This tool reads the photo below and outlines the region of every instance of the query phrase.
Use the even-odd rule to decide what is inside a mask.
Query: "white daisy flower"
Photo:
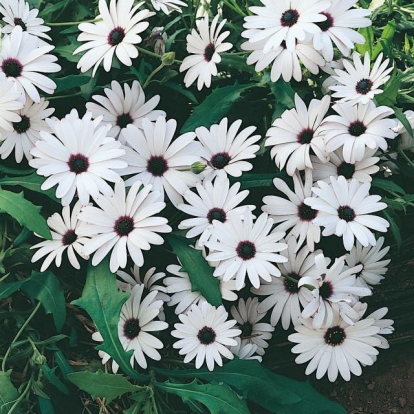
[[[166,116],[165,112],[160,110],[155,110],[161,97],[157,94],[145,103],[145,94],[139,82],[134,80],[131,87],[125,83],[123,91],[121,84],[116,81],[112,81],[111,88],[104,88],[105,97],[100,95],[93,95],[92,97],[98,104],[90,102],[86,103],[87,110],[91,111],[94,119],[103,115],[102,124],[110,124],[112,128],[108,131],[108,136],[118,138],[123,145],[125,142],[122,133],[128,125],[133,124],[142,130],[142,120],[144,117],[154,122],[160,116]]]
[[[106,0],[99,0],[99,15],[97,18],[103,19],[94,23],[81,23],[78,27],[82,33],[78,36],[77,40],[87,42],[76,49],[72,54],[76,54],[80,52],[87,51],[81,58],[78,63],[77,68],[80,68],[81,72],[85,72],[94,67],[92,74],[94,77],[100,63],[103,61],[103,66],[106,72],[110,71],[114,54],[116,55],[120,62],[127,66],[133,65],[131,59],[138,57],[138,50],[134,45],[141,43],[143,38],[138,34],[147,29],[149,23],[143,20],[153,16],[155,13],[145,9],[137,11],[145,2],[141,2],[133,6],[135,0],[110,0],[109,10]]]
[[[278,263],[277,265],[281,273],[282,277],[272,277],[271,282],[263,282],[259,289],[251,288],[251,292],[260,296],[268,296],[258,306],[258,312],[267,312],[273,307],[270,321],[274,327],[281,320],[283,329],[288,330],[292,320],[293,326],[300,325],[301,309],[307,306],[311,301],[313,297],[309,289],[303,286],[298,286],[298,282],[303,276],[317,277],[318,273],[315,263],[315,256],[321,252],[320,250],[310,254],[309,248],[305,246],[298,252],[298,246],[295,237],[290,237],[287,241],[289,249],[281,253],[281,254],[289,259],[286,263]]]
[[[181,7],[187,7],[187,5],[185,2],[178,0],[151,0],[151,2],[153,6],[156,11],[161,11],[168,15],[171,11],[176,11],[180,13],[182,13],[182,11]]]
[[[240,337],[242,341],[257,345],[256,352],[260,355],[264,355],[265,349],[269,346],[267,341],[271,339],[274,328],[272,325],[264,322],[260,322],[267,314],[259,311],[259,303],[257,297],[251,298],[251,297],[246,300],[242,299],[239,299],[238,306],[232,306],[231,310],[231,314],[236,320],[241,331]]]
[[[331,0],[331,6],[321,13],[327,17],[325,21],[318,23],[318,27],[321,29],[321,33],[316,33],[313,38],[313,44],[316,50],[320,50],[327,61],[332,61],[334,58],[334,53],[333,44],[335,44],[344,56],[349,56],[351,49],[353,49],[355,43],[360,44],[364,44],[365,40],[364,36],[352,29],[367,27],[371,25],[371,20],[366,17],[370,15],[370,11],[362,8],[348,10],[357,3],[357,0]]]
[[[3,21],[7,24],[1,29],[2,33],[9,34],[11,33],[15,26],[19,26],[29,34],[49,40],[53,40],[45,33],[52,29],[43,25],[44,20],[38,17],[39,9],[30,9],[28,3],[23,0],[2,0],[2,4],[0,6],[0,13],[3,14]]]
[[[244,25],[245,31],[241,34],[252,43],[267,40],[263,48],[263,53],[266,54],[272,50],[276,50],[285,41],[287,50],[294,51],[296,41],[304,41],[307,35],[313,35],[322,31],[316,24],[327,20],[326,16],[321,13],[331,5],[330,1],[317,0],[311,3],[303,1],[281,0],[277,1],[267,0],[260,0],[264,6],[255,6],[249,7],[250,11],[256,15],[245,17]]]
[[[326,259],[322,253],[315,256],[315,263],[317,270],[312,276],[304,276],[298,281],[298,286],[313,286],[312,294],[313,298],[307,306],[302,310],[302,317],[306,319],[313,317],[312,325],[316,330],[325,325],[330,326],[334,318],[336,310],[348,324],[352,324],[359,319],[359,315],[349,304],[358,297],[370,296],[372,293],[370,289],[356,286],[356,273],[363,269],[360,265],[350,268],[345,268],[345,256],[336,259],[333,265],[328,269],[329,260]]]
[[[2,40],[0,56],[0,69],[9,79],[13,80],[16,87],[22,94],[23,99],[25,99],[25,92],[36,103],[40,103],[40,96],[36,87],[49,94],[53,94],[57,86],[55,82],[43,74],[61,71],[61,66],[55,63],[58,58],[48,53],[54,49],[54,46],[44,45],[39,44],[39,39],[24,32],[20,26],[16,26],[12,31],[10,35],[5,36]]]
[[[236,356],[240,359],[245,360],[256,360],[260,362],[262,362],[262,356],[260,355],[255,355],[258,348],[256,344],[249,343],[245,340],[241,340],[239,336],[234,339],[237,341],[237,345],[229,347],[230,351]]]
[[[357,286],[368,287],[380,284],[381,280],[384,279],[384,275],[388,270],[386,266],[390,263],[391,260],[382,260],[388,252],[390,248],[389,246],[382,248],[384,243],[384,237],[380,237],[377,241],[374,247],[370,246],[364,247],[357,241],[355,246],[350,251],[346,258],[346,262],[349,267],[352,267],[358,265],[362,265],[362,270],[357,275]]]
[[[363,104],[351,105],[350,103],[338,104],[333,105],[333,109],[337,112],[338,115],[332,115],[327,117],[321,125],[321,130],[324,137],[327,152],[329,153],[343,146],[343,157],[346,162],[350,163],[354,163],[363,159],[366,147],[373,149],[381,148],[385,152],[388,146],[385,138],[394,139],[398,134],[393,130],[397,124],[395,119],[387,118],[394,113],[393,109],[386,106],[382,106],[376,107],[372,101],[367,104]]]
[[[389,73],[393,70],[393,66],[387,69],[389,62],[389,58],[382,62],[383,54],[381,53],[376,60],[371,70],[370,64],[370,57],[367,51],[364,57],[364,63],[362,63],[360,54],[355,52],[352,54],[353,64],[347,60],[343,59],[344,70],[340,69],[335,69],[336,75],[332,77],[337,81],[337,85],[330,86],[330,90],[334,91],[333,98],[342,98],[338,102],[349,102],[353,105],[359,103],[367,104],[378,94],[383,92],[379,87],[387,82],[390,77]]]
[[[209,28],[209,15],[207,13],[204,18],[196,21],[198,32],[193,28],[191,33],[186,36],[187,44],[187,51],[192,54],[186,57],[179,68],[180,72],[187,71],[184,78],[184,83],[187,88],[193,84],[197,78],[197,87],[200,91],[204,85],[208,88],[211,86],[211,77],[216,76],[218,72],[216,64],[221,61],[220,53],[227,51],[233,47],[232,43],[222,43],[229,35],[229,31],[220,33],[226,22],[226,18],[218,25],[219,15],[215,16]]]
[[[388,335],[394,333],[394,326],[393,328],[394,321],[391,319],[383,319],[388,312],[388,308],[383,307],[370,314],[365,317],[365,319],[374,319],[375,321],[374,326],[379,327],[380,329],[379,333],[374,337],[381,340],[381,344],[376,346],[379,348],[382,349],[388,349],[389,345],[388,340],[381,335]],[[372,357],[374,362],[376,361],[376,357],[374,354]]]
[[[43,131],[39,132],[42,139],[36,142],[34,147],[30,152],[34,158],[29,161],[30,166],[37,169],[37,174],[48,177],[42,185],[42,190],[50,189],[57,184],[56,197],[62,199],[62,205],[69,205],[77,191],[80,202],[84,205],[88,204],[91,196],[95,198],[101,193],[111,197],[113,193],[112,187],[106,181],[115,182],[121,179],[118,173],[114,171],[126,167],[126,162],[120,159],[125,153],[120,144],[113,138],[107,137],[108,126],[100,126],[101,117],[94,121],[91,120],[92,113],[87,112],[81,120],[78,116],[76,110],[72,110],[71,117],[60,120],[54,120],[48,123],[52,130],[53,134]]]
[[[210,181],[205,181],[201,184],[197,183],[196,187],[198,195],[190,190],[184,192],[184,199],[190,204],[179,204],[176,208],[196,218],[183,220],[178,226],[179,229],[190,229],[185,236],[188,238],[199,237],[198,242],[200,246],[204,245],[205,241],[210,240],[213,220],[217,220],[223,223],[227,221],[228,213],[234,212],[242,216],[247,206],[252,212],[255,208],[255,205],[241,206],[237,207],[249,194],[249,190],[239,191],[241,183],[236,183],[230,188],[230,182],[226,176],[220,176],[215,179],[214,184]]]
[[[238,214],[229,214],[228,222],[224,223],[214,220],[212,234],[219,242],[209,241],[205,243],[208,248],[214,251],[207,256],[206,260],[216,260],[221,262],[214,271],[214,276],[222,276],[224,281],[236,278],[236,289],[241,290],[247,276],[254,287],[259,288],[261,279],[271,282],[271,276],[280,276],[280,271],[273,263],[287,262],[286,257],[276,254],[288,248],[285,243],[277,243],[286,233],[278,232],[270,233],[274,223],[272,219],[265,213],[261,214],[253,224],[253,214],[246,208],[243,222]]]
[[[142,182],[138,181],[130,188],[127,196],[124,182],[120,180],[115,183],[115,191],[112,197],[100,195],[94,199],[99,207],[87,206],[83,208],[79,215],[79,219],[89,224],[83,228],[85,234],[91,233],[96,234],[84,245],[84,254],[91,254],[95,252],[91,265],[95,266],[100,263],[111,250],[110,267],[111,272],[115,273],[119,268],[125,268],[129,255],[137,266],[142,267],[144,261],[142,250],[150,250],[151,244],[160,245],[164,243],[163,239],[158,233],[167,233],[172,231],[166,218],[153,216],[165,208],[165,203],[160,200],[160,192],[150,192],[153,185],[146,185],[138,192]]]
[[[249,171],[253,168],[252,164],[244,160],[255,158],[255,154],[260,148],[259,144],[253,145],[262,138],[258,135],[250,136],[256,130],[256,126],[250,126],[238,132],[243,120],[237,120],[228,127],[228,118],[223,118],[219,124],[214,124],[208,129],[205,127],[198,127],[195,131],[199,140],[203,146],[202,157],[207,160],[208,165],[203,172],[206,179],[211,180],[221,171],[233,177],[240,177],[244,171]]]
[[[302,320],[303,325],[299,325],[295,327],[296,333],[289,335],[288,340],[297,344],[292,349],[292,353],[299,354],[294,361],[299,364],[310,361],[304,374],[308,375],[316,370],[316,378],[320,380],[327,372],[329,381],[334,382],[337,378],[339,373],[344,380],[349,381],[352,374],[359,376],[362,372],[360,364],[371,365],[374,363],[372,357],[378,354],[377,347],[382,343],[376,336],[380,330],[379,326],[375,326],[375,319],[367,319],[357,322],[353,325],[349,325],[336,314],[330,325],[317,329],[312,329],[312,320]]]
[[[71,265],[76,269],[80,269],[80,265],[75,253],[87,260],[89,257],[83,253],[83,246],[89,239],[89,235],[81,235],[80,231],[83,224],[79,221],[78,216],[82,205],[78,201],[74,206],[71,213],[69,205],[62,208],[62,215],[55,213],[47,219],[48,226],[51,230],[52,240],[46,240],[32,246],[31,249],[38,249],[32,257],[32,263],[44,258],[40,271],[44,272],[54,260],[57,267],[61,266],[63,252],[67,252],[68,258]]]
[[[20,100],[21,96],[21,92],[15,90],[14,86],[14,82],[10,81],[1,71],[0,73],[0,129],[3,134],[5,130],[6,131],[14,131],[13,123],[17,123],[21,121],[20,115],[16,112],[22,108],[23,108],[24,104]]]
[[[366,148],[362,159],[353,163],[349,163],[344,160],[341,147],[329,154],[329,161],[325,163],[321,162],[317,157],[311,155],[311,160],[313,164],[313,180],[317,181],[321,180],[329,183],[329,180],[331,176],[336,178],[341,175],[348,179],[348,180],[354,178],[361,182],[372,182],[372,177],[371,176],[379,171],[380,167],[376,164],[380,161],[380,157],[374,157],[377,151],[376,149]]]
[[[386,232],[389,225],[388,221],[380,217],[370,214],[385,209],[388,204],[380,202],[381,197],[377,195],[369,195],[370,183],[360,183],[355,179],[348,181],[342,175],[337,178],[330,177],[330,185],[322,181],[317,182],[319,188],[312,186],[312,190],[316,197],[309,197],[304,200],[305,203],[314,209],[320,210],[318,216],[314,218],[313,223],[325,227],[322,233],[323,236],[335,235],[339,237],[343,237],[344,248],[349,251],[354,247],[355,238],[365,247],[369,245],[376,246],[376,240],[370,229],[382,232]]]
[[[37,140],[41,139],[40,135],[40,131],[51,132],[49,127],[45,120],[53,114],[55,108],[48,108],[49,102],[41,98],[40,103],[34,103],[30,97],[27,97],[24,107],[16,112],[21,117],[20,121],[12,123],[13,127],[13,131],[3,131],[0,140],[2,142],[0,149],[1,158],[6,159],[14,149],[15,155],[15,159],[17,163],[21,162],[24,156],[28,161],[33,158],[30,152]]]
[[[305,240],[310,251],[315,251],[315,243],[319,243],[321,231],[320,226],[314,224],[313,219],[318,216],[318,211],[310,207],[304,203],[305,198],[312,196],[312,170],[306,168],[305,173],[305,179],[304,183],[298,171],[293,175],[294,191],[290,189],[284,180],[277,178],[273,180],[274,185],[276,189],[285,194],[290,200],[275,196],[265,196],[263,199],[264,204],[261,209],[265,212],[268,213],[277,225],[275,230],[280,231],[286,231],[291,229],[286,238],[287,240],[291,235],[298,239],[297,248],[298,250]]]
[[[323,136],[320,131],[320,125],[330,106],[330,96],[325,96],[322,100],[312,99],[308,109],[302,99],[296,93],[295,98],[295,108],[285,111],[280,118],[276,119],[266,134],[267,138],[265,144],[267,146],[272,146],[271,153],[272,158],[275,158],[275,164],[281,171],[286,166],[287,173],[292,176],[296,170],[303,170],[306,168],[313,168],[310,156],[311,151],[323,162],[327,160],[327,156]]]
[[[182,196],[190,187],[194,187],[199,180],[198,176],[190,171],[190,166],[195,162],[199,161],[201,147],[199,143],[194,141],[195,135],[192,131],[184,134],[172,141],[177,125],[176,120],[172,119],[167,121],[165,117],[159,116],[154,124],[146,118],[142,119],[142,131],[133,125],[129,125],[122,133],[127,143],[131,148],[126,148],[127,153],[123,159],[129,164],[122,172],[123,175],[134,175],[126,180],[126,185],[131,185],[138,180],[142,181],[144,185],[151,183],[154,190],[166,195],[175,206],[183,202]]]
[[[232,329],[237,322],[233,319],[227,320],[228,314],[223,306],[216,308],[211,305],[207,302],[203,302],[198,306],[193,303],[187,315],[183,314],[178,315],[181,322],[174,325],[175,330],[171,332],[171,336],[180,339],[173,344],[173,348],[180,349],[179,354],[184,356],[184,363],[188,363],[196,357],[195,366],[197,370],[206,362],[209,371],[213,371],[215,363],[221,367],[223,363],[222,356],[228,359],[233,359],[233,355],[227,347],[232,346],[236,346],[237,342],[234,338],[241,334],[240,329]]]

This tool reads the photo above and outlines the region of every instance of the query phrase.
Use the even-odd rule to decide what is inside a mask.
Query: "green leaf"
[[[403,125],[406,130],[410,136],[413,136],[414,134],[413,129],[411,126],[411,125],[406,116],[400,108],[393,106],[393,109],[396,117]]]
[[[0,299],[8,298],[9,297],[14,293],[20,289],[25,280],[21,280],[21,281],[12,282],[8,283],[5,283],[0,286]]]
[[[54,386],[62,393],[66,395],[69,395],[69,391],[66,385],[56,376],[55,371],[57,367],[51,368],[46,364],[41,364],[41,369],[44,375],[44,378],[48,381]]]
[[[398,193],[399,194],[405,195],[406,193],[404,189],[392,181],[391,180],[374,177],[372,181],[372,187],[380,188],[381,189],[385,191]]]
[[[50,399],[47,399],[41,396],[38,396],[38,404],[40,412],[40,414],[55,414],[55,411]]]
[[[189,240],[183,237],[171,235],[166,237],[171,245],[174,253],[176,254],[180,261],[182,266],[182,271],[188,273],[193,291],[199,291],[209,303],[214,306],[219,306],[221,303],[220,282],[213,274],[214,270],[203,257],[201,251],[193,248],[189,246]]]
[[[254,173],[245,173],[240,177],[236,179],[229,178],[231,183],[240,182],[241,184],[241,189],[246,189],[260,187],[272,187],[274,178],[285,178],[287,175],[283,171],[279,173],[260,174]]]
[[[225,53],[221,55],[222,57],[221,61],[218,65],[228,69],[238,70],[240,72],[244,72],[252,74],[255,74],[256,72],[253,65],[247,65],[246,62],[247,56],[246,52],[246,56],[242,56],[230,53]]]
[[[390,78],[386,84],[384,88],[384,92],[382,94],[378,95],[376,100],[378,105],[395,106],[400,89],[402,78],[401,74],[398,74],[398,70],[394,70]]]
[[[386,26],[383,31],[380,39],[379,39],[372,52],[371,61],[375,60],[382,51],[387,55],[390,55],[390,45],[394,36],[396,28],[396,24],[395,20],[391,20]]]
[[[233,103],[238,100],[243,92],[257,86],[254,84],[244,85],[240,85],[236,82],[233,86],[218,87],[213,90],[209,96],[199,105],[195,107],[192,114],[183,126],[180,132],[183,133],[191,131],[200,126],[210,127],[212,124],[217,123],[225,116],[230,109]]]
[[[390,228],[397,245],[397,248],[400,249],[402,245],[402,238],[401,233],[396,221],[391,213],[386,210],[383,210],[383,214],[390,224]]]
[[[371,26],[368,27],[359,29],[359,33],[363,35],[365,39],[366,40],[364,44],[356,44],[356,48],[359,53],[363,56],[364,56],[366,52],[368,52],[371,58],[372,55],[374,38],[374,32]]]
[[[61,1],[57,3],[52,5],[49,3],[48,7],[43,7],[41,8],[40,17],[44,17],[48,16],[54,12],[59,10],[63,8],[66,5],[67,1],[68,0],[61,0]]]
[[[188,98],[192,103],[198,104],[198,102],[196,98],[192,92],[185,88],[180,84],[171,82],[166,82],[162,84],[164,85],[163,86],[176,91]]]
[[[269,83],[272,92],[276,99],[275,109],[272,118],[273,120],[279,118],[284,111],[295,107],[294,96],[295,92],[289,83],[283,81],[283,79],[279,79],[276,83]]]
[[[199,384],[194,379],[192,383],[186,384],[174,384],[168,381],[164,383],[153,383],[156,387],[168,393],[177,395],[182,398],[183,402],[196,401],[200,402],[208,408],[211,414],[226,414],[230,413],[235,414],[249,414],[250,412],[244,400],[239,399],[237,395],[225,385]]]
[[[60,286],[59,280],[57,278],[50,270],[42,273],[32,272],[31,277],[25,280],[20,289],[32,300],[36,299],[41,302],[46,313],[52,315],[57,331],[61,331],[66,318],[66,310],[64,293]]]
[[[132,384],[122,375],[112,374],[108,374],[99,370],[94,373],[85,371],[81,372],[74,372],[69,374],[68,379],[80,389],[89,393],[94,400],[97,397],[106,398],[107,402],[108,403],[128,392],[136,392],[140,387]]]
[[[12,406],[18,398],[19,394],[17,390],[13,385],[10,379],[11,370],[5,372],[0,370],[0,414],[7,414]]]
[[[77,75],[71,75],[61,78],[57,78],[50,76],[51,79],[57,84],[57,88],[55,92],[57,94],[66,90],[75,88],[86,84],[90,82],[90,78],[89,76]]]
[[[118,326],[120,311],[123,304],[127,299],[129,295],[118,291],[116,281],[116,275],[109,271],[109,259],[105,258],[99,265],[95,267],[89,262],[88,266],[86,282],[82,293],[82,297],[72,302],[72,304],[82,307],[90,315],[98,330],[104,339],[104,343],[98,346],[97,349],[108,353],[118,364],[125,374],[129,375],[133,379],[141,381],[146,381],[148,376],[140,374],[131,367],[130,358],[133,352],[132,350],[126,353],[121,344],[118,335]]]
[[[60,349],[58,349],[54,354],[54,358],[55,362],[58,366],[62,374],[65,379],[68,379],[68,375],[73,372],[72,368],[67,361],[67,360]]]

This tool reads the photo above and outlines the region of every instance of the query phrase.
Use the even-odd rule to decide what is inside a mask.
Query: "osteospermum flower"
[[[200,160],[200,144],[194,141],[195,134],[191,132],[183,134],[172,141],[178,123],[173,119],[167,121],[165,117],[159,116],[154,124],[144,117],[142,121],[143,131],[131,124],[122,132],[127,143],[131,148],[126,149],[127,153],[124,159],[129,165],[122,171],[122,175],[133,175],[126,180],[127,185],[131,185],[138,180],[142,181],[144,185],[152,183],[154,191],[158,191],[162,194],[166,193],[168,197],[175,206],[183,202],[182,196],[190,187],[194,187],[199,180],[197,175],[189,171],[192,164]]]
[[[198,127],[195,131],[199,140],[203,146],[202,157],[207,160],[208,165],[204,172],[205,178],[211,180],[221,171],[233,177],[240,177],[244,171],[249,171],[253,168],[252,164],[244,160],[255,158],[255,154],[261,147],[255,143],[261,139],[260,135],[249,136],[256,130],[256,126],[251,126],[244,129],[239,132],[242,120],[237,120],[228,127],[228,118],[223,118],[219,124],[214,124],[208,129],[205,127]]]
[[[322,233],[323,236],[335,235],[339,237],[343,237],[344,246],[346,250],[350,251],[354,245],[355,238],[365,247],[369,245],[376,246],[376,240],[370,229],[382,232],[386,232],[389,225],[388,221],[380,217],[370,214],[384,209],[387,207],[386,203],[379,202],[382,198],[377,195],[369,195],[370,183],[360,183],[355,179],[348,181],[342,175],[337,178],[330,177],[330,185],[322,181],[317,182],[319,188],[313,186],[312,190],[316,197],[310,197],[305,199],[305,204],[315,209],[320,210],[318,216],[313,219],[313,223],[325,227]]]
[[[229,347],[230,351],[236,356],[240,359],[249,360],[256,360],[260,362],[262,362],[262,356],[260,355],[256,355],[256,352],[258,348],[256,344],[249,343],[245,340],[241,340],[239,336],[234,339],[237,341],[237,345]]]
[[[24,157],[28,160],[32,160],[31,149],[34,147],[37,140],[41,139],[40,134],[41,131],[47,132],[51,131],[45,120],[53,114],[55,108],[48,108],[49,102],[41,98],[40,103],[34,103],[29,96],[24,106],[21,110],[15,111],[21,117],[20,121],[12,123],[13,127],[13,131],[3,131],[0,140],[2,142],[0,149],[1,158],[4,159],[8,157],[14,149],[16,162],[20,163]]]
[[[49,40],[52,39],[45,33],[51,30],[50,28],[43,25],[44,20],[38,17],[39,9],[30,9],[28,3],[24,0],[2,0],[2,4],[0,6],[0,13],[3,14],[3,20],[6,24],[2,29],[2,33],[8,34],[11,33],[15,26],[19,26],[29,34]]]
[[[48,122],[53,134],[44,131],[40,132],[41,140],[37,141],[31,153],[34,158],[29,161],[30,166],[37,169],[37,174],[48,177],[42,185],[42,190],[47,190],[57,184],[56,197],[61,198],[62,205],[69,205],[76,193],[83,205],[89,204],[90,196],[96,198],[100,192],[110,197],[113,193],[112,187],[106,181],[115,182],[121,179],[118,173],[114,171],[126,167],[126,162],[120,159],[125,153],[120,144],[113,138],[107,137],[108,126],[100,126],[101,119],[92,121],[90,112],[86,113],[81,120],[76,111],[72,109],[71,116],[63,119]]]
[[[359,54],[354,51],[353,58],[353,65],[349,60],[343,59],[344,70],[340,69],[335,69],[336,75],[332,77],[337,81],[337,84],[330,86],[330,90],[334,91],[333,98],[341,98],[338,102],[349,102],[353,105],[357,103],[361,103],[366,104],[372,100],[378,94],[383,92],[379,87],[387,82],[390,77],[389,73],[393,70],[393,66],[387,69],[389,62],[389,58],[382,62],[383,54],[381,53],[376,60],[371,70],[370,64],[370,56],[366,51],[363,64]]]
[[[120,142],[125,144],[125,140],[122,133],[128,125],[133,124],[142,130],[142,120],[144,117],[154,122],[160,116],[165,116],[165,112],[160,110],[154,110],[158,104],[160,99],[159,95],[156,95],[145,103],[145,94],[139,82],[134,80],[131,87],[125,83],[123,91],[121,84],[116,81],[112,81],[111,88],[104,88],[105,97],[100,95],[93,95],[92,97],[98,104],[90,102],[86,103],[87,110],[91,111],[94,119],[103,115],[102,124],[110,124],[111,128],[108,133],[108,136],[119,138]]]
[[[322,31],[314,35],[313,40],[313,44],[316,50],[320,50],[327,61],[332,61],[334,58],[334,53],[333,44],[335,44],[344,56],[348,56],[355,43],[360,44],[366,43],[364,36],[352,29],[367,27],[371,25],[371,20],[366,17],[370,15],[370,11],[362,8],[348,10],[357,3],[357,0],[331,0],[331,6],[321,13],[328,18],[324,21],[317,24]]]
[[[57,86],[55,82],[43,74],[61,71],[60,65],[56,64],[57,58],[47,52],[54,50],[54,46],[39,44],[39,39],[24,32],[20,26],[16,26],[12,31],[10,35],[5,36],[2,40],[2,45],[0,55],[0,70],[7,77],[13,81],[16,87],[22,94],[23,100],[25,100],[25,93],[36,103],[40,103],[40,96],[37,88],[49,94],[53,94]]]
[[[89,235],[84,235],[80,236],[79,231],[83,225],[78,219],[78,215],[82,206],[78,201],[74,206],[71,212],[70,206],[63,207],[62,214],[55,213],[47,219],[48,226],[51,230],[52,240],[46,240],[32,246],[31,249],[38,249],[32,257],[31,261],[35,262],[43,258],[45,258],[41,267],[40,271],[44,272],[54,260],[57,267],[61,265],[63,253],[67,253],[70,264],[76,269],[80,269],[80,265],[75,253],[76,253],[84,259],[88,259],[88,256],[84,254],[82,250],[85,242],[89,239]]]
[[[295,98],[295,108],[285,111],[282,116],[274,121],[271,128],[266,133],[267,138],[265,144],[267,146],[272,146],[271,152],[271,156],[275,158],[276,166],[280,169],[286,168],[287,173],[292,176],[296,170],[302,170],[313,167],[310,156],[311,151],[323,162],[327,160],[327,156],[323,137],[320,132],[320,125],[330,106],[330,99],[327,95],[321,100],[312,99],[308,109],[302,99],[296,93]]]
[[[194,29],[187,36],[187,51],[192,54],[186,57],[183,61],[180,67],[180,72],[187,71],[184,81],[186,87],[191,86],[197,78],[197,87],[200,91],[204,85],[209,88],[211,85],[211,77],[216,76],[218,72],[216,64],[221,61],[220,53],[227,51],[232,47],[232,43],[222,43],[229,36],[230,32],[228,31],[220,33],[226,22],[226,18],[218,25],[219,15],[215,15],[210,28],[208,13],[202,19],[196,22],[199,33]]]
[[[222,276],[224,281],[236,278],[236,289],[241,290],[247,276],[254,287],[259,288],[261,279],[271,282],[271,276],[280,276],[280,270],[272,263],[286,262],[287,258],[276,253],[287,249],[286,243],[277,243],[285,234],[281,232],[270,233],[274,222],[266,213],[261,214],[254,224],[252,212],[246,207],[243,222],[238,214],[229,214],[229,221],[223,224],[215,219],[212,234],[219,242],[209,241],[205,243],[208,248],[214,252],[209,254],[206,259],[221,261],[214,272],[214,276]]]
[[[242,215],[247,206],[252,212],[256,207],[253,205],[236,207],[249,195],[249,190],[239,191],[241,183],[235,183],[231,188],[228,178],[224,176],[220,176],[215,179],[214,184],[210,181],[205,181],[201,184],[197,183],[196,187],[198,195],[190,190],[184,192],[184,199],[190,204],[179,204],[176,208],[196,218],[183,220],[178,226],[179,229],[190,229],[186,235],[187,239],[199,236],[198,243],[201,247],[211,236],[211,231],[213,228],[213,220],[217,220],[223,223],[227,221],[229,212],[233,212]]]
[[[162,11],[166,14],[168,15],[171,11],[176,11],[181,13],[182,11],[181,7],[187,7],[187,5],[185,2],[178,0],[151,0],[151,2],[155,10],[157,11],[161,10]]]
[[[394,139],[398,134],[393,130],[397,124],[396,120],[387,118],[394,113],[393,109],[386,106],[382,106],[376,107],[372,101],[367,104],[358,104],[353,106],[349,103],[339,104],[332,105],[338,115],[331,115],[326,118],[320,128],[324,137],[327,152],[329,153],[341,147],[342,147],[343,157],[347,163],[354,163],[363,159],[366,147],[373,149],[381,148],[385,152],[388,146],[385,138]]]
[[[211,305],[207,302],[203,302],[198,306],[193,303],[187,315],[183,314],[178,315],[181,322],[174,325],[175,330],[171,332],[171,336],[180,339],[173,344],[173,348],[179,349],[179,355],[185,355],[184,359],[184,363],[188,363],[195,358],[195,366],[197,370],[206,362],[209,371],[213,371],[215,363],[221,367],[223,363],[222,356],[228,359],[233,359],[233,354],[227,347],[232,346],[236,346],[238,342],[233,338],[240,335],[241,331],[233,328],[237,320],[227,320],[228,314],[223,306],[216,308]]]
[[[146,185],[139,191],[142,182],[138,181],[129,189],[127,196],[124,182],[120,180],[115,183],[115,190],[114,195],[110,197],[100,195],[94,199],[98,207],[90,206],[84,207],[78,217],[89,225],[83,227],[84,234],[96,234],[84,245],[84,254],[91,254],[95,252],[91,265],[95,266],[100,263],[111,250],[110,269],[114,274],[119,268],[125,268],[129,255],[137,266],[142,266],[144,262],[142,250],[150,250],[151,244],[160,245],[165,242],[158,233],[167,233],[172,231],[171,227],[167,225],[168,219],[161,217],[152,217],[165,207],[165,203],[160,200],[162,195],[158,192],[150,192],[153,185]]]
[[[14,87],[14,83],[10,80],[8,80],[4,74],[0,72],[0,129],[2,132],[7,131],[14,131],[13,123],[21,122],[21,118],[16,111],[23,108],[24,104],[18,100],[21,98],[21,92],[16,91]]]
[[[110,0],[109,10],[106,0],[99,0],[99,16],[96,17],[103,20],[93,23],[82,23],[78,25],[79,29],[82,33],[78,36],[77,40],[87,42],[76,49],[72,54],[87,51],[79,61],[77,66],[83,73],[94,67],[92,74],[93,77],[102,61],[105,71],[109,72],[111,68],[114,53],[120,61],[120,62],[127,66],[132,66],[131,58],[138,58],[138,50],[134,45],[141,43],[143,39],[138,34],[147,29],[149,23],[143,20],[153,16],[155,13],[145,9],[137,11],[145,2],[141,2],[133,6],[135,0]]]

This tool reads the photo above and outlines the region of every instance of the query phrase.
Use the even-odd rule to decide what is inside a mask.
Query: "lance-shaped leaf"
[[[18,398],[19,394],[17,390],[13,385],[10,379],[10,375],[12,370],[5,372],[0,370],[0,414],[5,414],[9,413],[10,408],[11,408]],[[22,413],[19,409],[14,412]]]

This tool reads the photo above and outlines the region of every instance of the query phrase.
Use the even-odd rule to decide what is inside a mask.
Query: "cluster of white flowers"
[[[57,86],[46,74],[60,71],[48,40],[43,20],[22,0],[4,0],[0,9],[6,23],[0,54],[0,104],[1,158],[7,158],[13,151],[18,164],[25,157],[39,175],[46,177],[41,189],[54,189],[64,208],[47,219],[53,238],[34,245],[33,263],[43,258],[42,270],[61,265],[64,252],[73,268],[79,269],[86,259],[97,265],[110,254],[110,271],[119,275],[119,289],[132,293],[121,311],[118,333],[124,349],[134,351],[131,361],[146,369],[147,359],[160,360],[163,344],[155,333],[168,328],[163,305],[174,307],[179,319],[170,335],[178,340],[172,345],[187,362],[194,360],[196,369],[205,363],[210,371],[232,357],[261,359],[278,321],[286,331],[292,323],[297,332],[289,336],[298,364],[310,361],[305,373],[336,380],[338,373],[346,380],[361,373],[361,365],[372,365],[379,349],[388,346],[381,334],[392,333],[392,320],[382,320],[387,310],[380,310],[362,319],[367,308],[359,299],[372,294],[372,287],[380,282],[386,272],[388,247],[372,231],[386,232],[389,224],[375,213],[387,207],[377,195],[370,195],[371,175],[378,171],[377,149],[387,151],[387,140],[398,136],[392,108],[377,106],[372,100],[389,77],[388,61],[379,56],[371,69],[369,55],[352,54],[352,61],[348,60],[354,45],[365,41],[354,29],[370,26],[369,11],[353,8],[356,0],[261,0],[263,6],[250,7],[251,15],[245,18],[242,49],[252,52],[246,61],[260,71],[271,65],[271,80],[302,80],[301,64],[315,75],[323,66],[331,66],[333,75],[328,84],[335,104],[328,95],[307,104],[296,94],[294,107],[275,120],[264,138],[254,134],[256,126],[242,127],[242,120],[229,121],[226,117],[216,124],[177,136],[177,122],[157,107],[160,96],[147,100],[138,80],[129,85],[113,81],[103,94],[94,96],[81,117],[75,109],[62,119],[51,118],[53,111],[37,89],[51,95]],[[105,72],[111,69],[114,53],[122,64],[130,66],[138,54],[139,35],[150,26],[146,19],[156,14],[129,0],[99,0],[99,20],[80,24],[78,41],[86,41],[74,53],[86,51],[77,64],[82,73],[93,68],[93,77],[102,61]],[[178,260],[167,267],[170,277],[152,268],[141,281],[139,273],[144,263],[144,252],[165,242],[162,235],[173,230],[160,214],[168,203],[188,216],[178,226],[203,254],[219,280],[222,299],[238,305],[213,307],[193,286]],[[210,87],[222,54],[234,45],[224,42],[231,32],[222,30],[227,20],[205,15],[187,37],[187,55],[181,65],[185,86]],[[282,178],[273,179],[280,196],[267,195],[255,216],[256,205],[243,204],[249,194],[236,179],[251,168],[260,147],[268,146],[277,167],[293,178],[293,190]],[[327,258],[316,246],[324,237],[341,236],[347,255]],[[178,0],[152,0],[153,9],[167,13],[178,11],[187,4]],[[344,57],[340,66],[333,61],[335,46]],[[121,270],[132,264],[132,276]],[[204,171],[192,172],[204,162]],[[104,363],[111,357],[100,351]],[[92,338],[103,340],[98,332]]]

